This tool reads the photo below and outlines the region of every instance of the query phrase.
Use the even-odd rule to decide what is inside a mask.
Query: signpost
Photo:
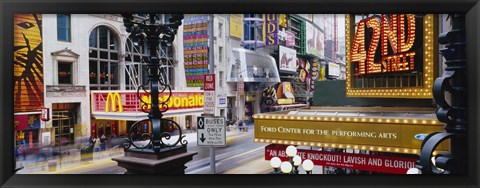
[[[225,117],[219,116],[205,117],[197,117],[197,146],[210,146],[210,157],[211,173],[215,175],[215,152],[214,147],[226,147],[226,122]]]

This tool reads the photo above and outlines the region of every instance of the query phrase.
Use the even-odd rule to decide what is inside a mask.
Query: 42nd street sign
[[[225,147],[226,145],[226,124],[225,117],[219,117],[215,116],[211,117],[207,117],[199,116],[201,117],[197,117],[197,145],[200,146],[220,146]]]

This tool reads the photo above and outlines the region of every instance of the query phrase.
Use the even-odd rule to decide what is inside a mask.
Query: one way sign
[[[225,147],[226,145],[226,124],[225,117],[217,117],[219,116],[211,117],[204,117],[200,116],[202,117],[197,117],[197,145],[200,146],[220,146]]]

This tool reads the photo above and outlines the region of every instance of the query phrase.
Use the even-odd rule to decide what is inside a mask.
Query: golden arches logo
[[[116,112],[117,110],[117,103],[118,105],[118,112],[123,112],[122,98],[121,97],[119,93],[108,93],[106,100],[105,112],[109,112],[110,110],[109,105],[111,102],[111,108],[112,112]]]

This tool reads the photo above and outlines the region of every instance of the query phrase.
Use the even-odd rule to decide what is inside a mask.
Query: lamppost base
[[[127,170],[124,174],[185,174],[185,170],[186,168],[185,164],[193,159],[193,156],[199,152],[188,152],[185,146],[178,146],[180,147],[169,148],[162,151],[158,153],[152,151],[137,149],[125,149],[125,156],[114,158],[111,159],[117,162],[119,166],[124,168]]]

